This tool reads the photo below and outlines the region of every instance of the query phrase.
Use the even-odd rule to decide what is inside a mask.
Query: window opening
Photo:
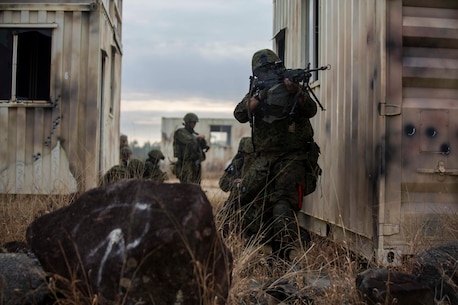
[[[310,62],[312,68],[318,67],[319,63],[319,35],[320,31],[319,24],[319,7],[320,5],[319,0],[309,0],[308,29],[308,44],[309,48],[308,53],[309,55],[308,62]],[[317,80],[319,73],[312,73],[311,81]]]
[[[231,126],[229,125],[211,125],[210,128],[210,141],[211,145],[216,146],[230,146],[231,144]]]
[[[12,89],[12,70],[13,48],[13,37],[11,29],[0,29],[0,71],[2,71],[0,74],[0,100],[10,100],[12,95],[11,91]]]
[[[110,114],[113,114],[114,110],[115,90],[116,75],[115,71],[116,67],[116,48],[112,46],[111,53],[110,80],[110,106],[109,110]]]
[[[10,101],[28,101],[39,100],[50,101],[50,80],[51,58],[51,30],[43,29],[36,30],[30,29],[0,29],[0,68],[3,73],[0,77],[0,99]]]
[[[279,31],[275,37],[276,44],[277,50],[277,54],[281,61],[284,62],[285,62],[285,49],[286,47],[285,38],[286,40],[285,35],[286,29],[283,29]]]

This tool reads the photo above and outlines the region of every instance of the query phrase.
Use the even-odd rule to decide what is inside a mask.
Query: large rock
[[[20,305],[29,304],[31,305],[42,304],[51,298],[51,292],[49,291],[45,273],[41,267],[38,261],[32,254],[18,253],[0,253],[0,304],[5,305]]]
[[[416,276],[396,271],[380,268],[372,268],[358,274],[356,281],[356,287],[367,304],[395,304],[418,305],[433,305],[434,303],[433,293],[429,287],[419,282]]]
[[[440,245],[420,253],[416,259],[416,266],[414,272],[418,277],[419,281],[428,286],[434,291],[436,300],[440,300],[453,305],[458,305],[458,241]]]
[[[81,282],[80,290],[99,294],[99,300],[129,304],[202,304],[217,299],[217,304],[224,304],[229,290],[231,276],[232,258],[217,232],[213,219],[212,208],[207,198],[199,186],[191,184],[165,184],[147,180],[125,180],[92,190],[85,193],[73,203],[68,206],[35,220],[29,227],[26,234],[27,240],[45,270],[51,273],[56,273],[70,280],[73,276]]]

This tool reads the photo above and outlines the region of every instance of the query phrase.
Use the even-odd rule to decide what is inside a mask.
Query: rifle
[[[309,82],[313,72],[317,72],[323,70],[327,70],[332,69],[330,65],[323,66],[316,68],[310,68],[310,62],[305,69],[285,69],[282,62],[276,62],[267,68],[263,76],[250,76],[250,95],[252,96],[257,94],[264,89],[268,89],[275,85],[283,82],[286,77],[292,82],[301,84],[303,90],[306,90],[310,92],[314,101],[319,105],[322,111],[325,110],[314,93],[309,86]],[[293,114],[296,104],[296,102],[291,111]]]
[[[210,146],[209,146],[204,138],[197,138],[197,142],[200,148],[206,153],[210,148]],[[193,131],[192,132],[193,136],[197,137],[199,134],[197,132]]]

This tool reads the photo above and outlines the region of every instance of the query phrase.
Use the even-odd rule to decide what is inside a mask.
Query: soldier
[[[130,148],[128,141],[128,136],[124,134],[120,135],[120,144],[119,148],[120,156],[120,163],[122,159],[122,155],[123,153],[122,151],[124,147],[126,147]],[[131,152],[132,154],[132,151]]]
[[[205,160],[206,156],[205,154],[209,148],[204,135],[201,135],[194,131],[197,122],[199,121],[197,115],[193,113],[187,113],[183,119],[183,123],[184,127],[177,129],[174,134],[173,144],[174,156],[178,159],[174,165],[173,172],[180,181],[182,183],[190,183],[201,184],[201,163]]]
[[[145,163],[138,159],[130,159],[130,160],[127,166],[127,170],[129,175],[129,178],[139,179],[143,178],[145,170]]]
[[[128,146],[123,146],[120,150],[120,165],[126,168],[127,168],[128,165],[130,161],[132,154],[132,149]]]
[[[127,172],[127,178],[134,178],[138,179],[143,177],[144,169],[144,163],[140,160],[132,158],[132,150],[129,146],[125,146],[121,148],[121,159],[120,164]]]
[[[262,90],[251,90],[234,109],[234,116],[239,122],[244,123],[250,122],[252,129],[253,144],[256,155],[240,186],[246,188],[245,196],[251,197],[262,196],[263,204],[262,209],[271,211],[271,219],[272,235],[270,242],[274,256],[288,261],[292,244],[296,241],[298,228],[295,217],[295,211],[299,210],[299,199],[307,183],[307,156],[310,145],[313,141],[313,129],[309,119],[316,115],[317,107],[307,92],[303,91],[299,85],[285,78],[278,83]],[[264,49],[254,53],[252,60],[252,73],[260,80],[278,66],[284,67],[278,56],[272,50]]]
[[[103,176],[100,183],[103,186],[123,179],[127,179],[129,178],[129,174],[126,167],[125,167],[121,165],[115,165],[106,172]]]
[[[166,173],[161,170],[159,165],[160,161],[165,159],[165,157],[161,151],[156,149],[152,149],[148,154],[148,158],[145,162],[145,169],[143,178],[150,179],[157,181],[162,182],[169,179]]]
[[[243,175],[244,169],[247,168],[252,161],[253,155],[253,146],[251,141],[251,137],[243,137],[239,143],[237,154],[233,158],[230,163],[226,168],[222,177],[220,178],[219,183],[220,188],[225,192],[231,191],[231,192],[237,189],[237,185],[241,182]]]
[[[248,201],[244,202],[240,202],[240,192],[244,192],[240,187],[244,174],[253,161],[254,153],[251,137],[244,137],[240,140],[237,153],[233,158],[230,164],[228,165],[219,181],[220,189],[226,192],[230,192],[228,198],[225,202],[222,209],[223,223],[222,227],[223,229],[223,234],[225,237],[229,233],[230,227],[241,228],[243,229],[240,217],[242,207],[249,203]]]
[[[124,134],[123,133],[120,137],[120,149],[121,149],[126,146],[129,146],[128,141],[128,136]]]
[[[129,164],[131,159],[132,151],[129,146],[124,146],[120,148],[120,164],[114,166],[107,171],[102,178],[100,184],[103,185],[121,180],[130,178],[131,175],[128,169]]]

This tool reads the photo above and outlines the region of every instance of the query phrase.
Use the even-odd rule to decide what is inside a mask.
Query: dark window
[[[308,34],[308,44],[309,48],[308,52],[309,56],[308,61],[313,69],[319,66],[319,40],[320,30],[319,25],[319,21],[320,0],[309,0],[309,7],[308,11],[309,13],[307,17],[308,31],[307,36]],[[312,73],[312,81],[318,79],[319,73]]]
[[[216,146],[230,146],[231,144],[231,126],[229,125],[211,125],[210,128],[210,141],[211,145]]]
[[[12,77],[13,41],[12,29],[0,29],[0,91],[0,100],[11,100],[12,81]]]
[[[115,91],[115,87],[117,79],[116,78],[116,54],[117,52],[115,47],[112,47],[111,52],[110,81],[110,108],[109,110],[112,115],[114,111]]]
[[[0,67],[2,74],[0,77],[0,99],[13,101],[16,100],[44,100],[49,101],[50,97],[50,78],[51,56],[51,30],[42,29],[38,30],[24,29],[0,29]]]
[[[285,50],[286,46],[285,39],[286,39],[285,35],[286,29],[283,29],[279,31],[275,37],[277,52],[277,54],[282,62],[285,62]]]

